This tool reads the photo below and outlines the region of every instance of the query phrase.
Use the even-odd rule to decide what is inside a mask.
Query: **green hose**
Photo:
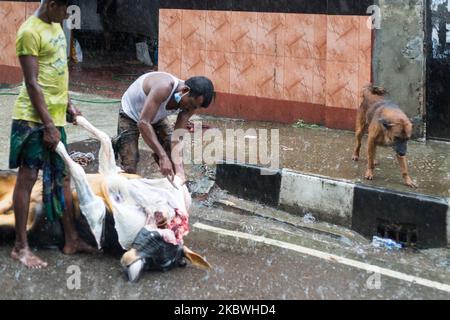
[[[121,100],[96,100],[80,99],[71,97],[71,100],[79,102],[82,102],[96,104],[116,104],[121,102]]]
[[[116,104],[121,102],[121,100],[96,100],[82,99],[71,97],[71,100],[79,102],[82,102],[94,104]],[[18,93],[4,92],[0,92],[0,96],[18,96]]]

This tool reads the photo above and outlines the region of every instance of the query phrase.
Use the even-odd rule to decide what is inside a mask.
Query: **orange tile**
[[[327,56],[327,15],[314,15],[314,46],[313,57],[316,59],[320,59],[325,60]]]
[[[313,69],[313,103],[317,104],[326,105],[326,98],[327,72],[326,68],[327,64],[325,60],[314,60]]]
[[[0,43],[0,65],[3,65],[16,67],[20,66],[18,59],[16,56],[16,51],[15,44],[16,34],[11,33],[9,34],[3,33],[0,35],[2,40]]]
[[[194,76],[203,76],[205,73],[205,64],[206,50],[183,50],[182,52],[181,75],[183,79],[187,79]]]
[[[206,50],[206,11],[200,10],[182,10],[182,46],[183,52],[185,49],[194,50]]]
[[[173,47],[179,47],[182,42],[182,34],[181,30],[182,24],[182,14],[181,10],[175,9],[160,9],[159,14],[159,45],[164,48]]]
[[[170,73],[180,78],[181,78],[181,56],[182,58],[181,52],[181,48],[163,48],[159,48],[158,70]]]
[[[2,29],[1,27],[0,33],[9,33],[16,34],[18,30],[21,25],[25,20],[26,6],[26,2],[4,1],[0,1],[0,20],[2,24]]]
[[[355,129],[356,116],[357,112],[355,109],[349,109],[330,107],[326,107],[324,111],[325,111],[325,126],[329,128],[354,131]]]
[[[211,51],[230,52],[231,40],[231,12],[227,11],[207,11],[206,20],[206,50]]]
[[[359,62],[362,63],[371,63],[372,55],[372,31],[367,25],[367,17],[360,17],[359,40],[359,52],[358,50],[359,58]]]
[[[257,36],[257,13],[253,12],[235,12],[234,10],[231,14],[231,52],[238,53],[243,53],[256,54]]]
[[[26,17],[28,17],[34,14],[35,11],[39,8],[40,4],[39,2],[27,2],[26,7]]]
[[[22,81],[23,80],[22,69],[19,67],[14,67],[2,65],[0,63],[0,78],[2,83],[9,84],[16,84]]]
[[[256,85],[256,96],[260,97],[276,99],[284,99],[283,85],[284,83],[284,75],[285,71],[284,69],[285,61],[284,57],[257,55]]]
[[[284,48],[285,26],[286,22],[285,18],[286,14],[282,13],[257,13],[258,20],[257,33],[257,55],[284,56]]]
[[[256,92],[256,78],[257,58],[256,54],[236,53],[231,53],[230,78],[230,93],[234,94],[238,94],[251,96],[255,96]]]
[[[358,64],[354,63],[331,62],[327,62],[326,70],[327,74],[327,98],[326,105],[332,107],[336,107],[352,109],[356,109],[358,106],[358,81],[359,73]]]
[[[313,85],[314,67],[315,61],[311,59],[303,59],[286,57],[285,60],[284,83],[284,94],[286,100],[310,103],[313,101]]]
[[[231,55],[230,53],[215,51],[206,51],[205,70],[205,75],[211,79],[217,92],[230,93],[230,67]]]
[[[359,34],[359,17],[351,16],[328,16],[327,21],[328,30],[327,31],[327,61],[350,62],[358,62]]]
[[[285,43],[285,56],[299,58],[310,59],[314,57],[315,43],[315,34],[314,15],[304,14],[286,14]]]

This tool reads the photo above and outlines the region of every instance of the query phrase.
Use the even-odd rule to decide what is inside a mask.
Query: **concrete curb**
[[[218,186],[239,197],[279,208],[290,213],[303,215],[310,211],[321,220],[350,228],[355,231],[370,239],[376,235],[392,238],[401,242],[415,245],[421,248],[433,248],[444,247],[450,244],[450,212],[449,199],[434,197],[416,193],[408,193],[364,185],[344,180],[336,180],[321,176],[306,174],[285,169],[281,170],[271,170],[249,165],[234,163],[222,163],[217,165],[216,182]]]
[[[216,182],[221,188],[229,191],[230,193],[241,196],[248,200],[257,201],[261,203],[273,206],[278,206],[280,195],[282,170],[268,170],[256,166],[227,163],[229,164],[218,164],[216,171]]]

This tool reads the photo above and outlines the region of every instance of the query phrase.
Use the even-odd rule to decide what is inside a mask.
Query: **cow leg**
[[[75,223],[75,216],[74,212],[73,203],[72,193],[70,185],[70,178],[65,178],[64,191],[66,209],[62,218],[63,225],[65,238],[65,245],[62,251],[66,254],[72,254],[80,252],[95,253],[97,250],[89,245],[83,240],[79,236],[76,230]]]

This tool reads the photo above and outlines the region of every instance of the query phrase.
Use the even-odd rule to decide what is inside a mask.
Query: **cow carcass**
[[[76,211],[84,216],[98,248],[103,247],[102,239],[105,239],[105,222],[108,215],[112,216],[120,247],[127,252],[122,256],[121,263],[127,276],[130,281],[137,281],[143,270],[159,270],[166,271],[178,266],[186,266],[185,257],[195,265],[206,268],[211,268],[205,259],[184,246],[183,237],[189,233],[189,218],[188,211],[191,204],[191,198],[186,185],[181,185],[179,177],[175,176],[173,180],[165,179],[147,179],[134,175],[123,174],[116,164],[110,138],[104,133],[95,128],[84,117],[77,117],[77,123],[100,141],[99,164],[99,174],[87,175],[81,166],[71,159],[62,143],[58,145],[56,151],[64,160],[69,169],[75,189],[74,200]],[[0,174],[0,225],[13,225],[14,221],[11,210],[12,204],[12,191],[14,187],[15,181],[10,175],[4,178]],[[42,200],[42,189],[37,186],[33,189],[30,210],[30,229],[36,216],[35,212]]]

